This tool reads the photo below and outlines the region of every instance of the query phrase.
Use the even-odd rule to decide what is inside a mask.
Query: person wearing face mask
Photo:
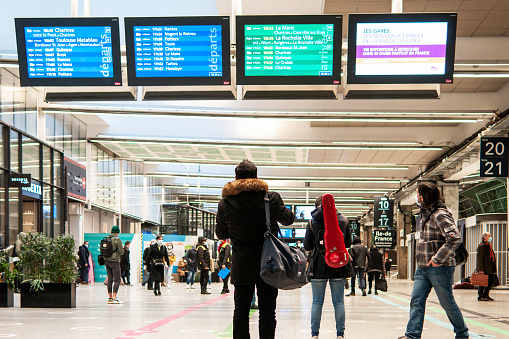
[[[489,293],[494,284],[496,276],[496,260],[494,252],[492,246],[492,237],[489,232],[485,232],[482,236],[482,241],[479,245],[477,249],[477,271],[486,275],[488,275],[488,286],[485,287],[481,286],[478,287],[478,301],[494,301],[494,299],[489,296]]]
[[[161,295],[161,284],[164,280],[164,276],[165,260],[167,264],[170,262],[169,260],[167,248],[163,243],[163,236],[159,234],[156,238],[156,244],[151,245],[149,253],[147,257],[147,263],[151,264],[151,269],[150,273],[153,277],[154,285],[154,293],[156,296]]]
[[[210,267],[211,263],[209,251],[206,244],[206,238],[200,236],[198,240],[197,253],[197,268],[201,271],[200,276],[200,280],[201,294],[212,294],[207,291],[207,285],[209,278]]]
[[[416,339],[421,338],[424,321],[427,297],[433,288],[454,329],[456,339],[469,338],[469,333],[460,309],[456,303],[452,292],[453,278],[455,267],[455,251],[461,243],[461,237],[451,212],[445,205],[445,200],[434,182],[424,181],[418,184],[416,193],[421,215],[421,224],[417,227],[419,231],[415,254],[417,266],[414,277],[414,282],[410,305],[410,315],[405,334],[398,339]]]
[[[78,256],[78,268],[79,266],[81,284],[88,284],[89,272],[89,259],[90,253],[88,249],[89,243],[90,242],[86,241],[79,247]]]

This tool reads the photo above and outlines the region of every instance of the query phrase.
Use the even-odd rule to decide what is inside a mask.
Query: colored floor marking
[[[150,324],[143,327],[137,330],[132,330],[122,331],[125,336],[121,336],[114,339],[130,339],[136,336],[140,336],[147,333],[157,333],[159,332],[154,330],[180,318],[186,315],[199,309],[214,303],[224,298],[229,296],[229,294],[225,294],[210,300],[206,302],[202,303],[196,305],[173,315]]]
[[[509,331],[490,325],[482,323],[478,321],[468,318],[464,318],[465,322],[488,330],[509,336]],[[446,312],[442,309],[437,308],[432,306],[426,306],[426,308],[432,311],[442,314],[446,314]],[[410,300],[387,293],[386,295],[395,299],[404,301],[409,303],[411,301]],[[451,329],[453,327],[449,325]]]
[[[217,336],[219,338],[233,338],[233,323],[231,323],[228,327]],[[257,311],[253,309],[251,309],[249,314],[249,318]]]

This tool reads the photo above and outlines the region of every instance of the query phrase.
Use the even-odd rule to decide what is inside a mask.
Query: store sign
[[[86,167],[64,156],[64,165],[67,169],[67,179],[68,197],[81,200],[86,202]]]
[[[376,228],[380,227],[381,228],[393,228],[393,217],[394,201],[384,196],[375,197],[374,204],[374,227]]]
[[[31,175],[29,174],[10,174],[9,177],[9,187],[30,187],[31,185]]]
[[[379,248],[392,249],[396,247],[397,241],[397,231],[395,230],[374,230],[373,233],[373,244],[377,246]]]
[[[41,200],[42,198],[42,187],[40,183],[34,181],[34,182],[31,183],[30,187],[23,187],[22,190],[22,195],[25,196],[30,197]]]
[[[480,162],[480,177],[508,177],[508,171],[509,167],[508,163],[509,147],[509,138],[505,137],[481,137]]]

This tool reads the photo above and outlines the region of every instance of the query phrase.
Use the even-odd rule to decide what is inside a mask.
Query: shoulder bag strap
[[[430,219],[433,214],[438,210],[438,207],[436,207],[436,208],[432,210],[425,220],[423,224],[422,223],[421,231],[424,231],[425,227],[425,226]]]
[[[265,192],[264,201],[265,208],[266,222],[267,232],[270,233],[271,231],[270,226],[271,228],[270,213],[270,206],[269,204],[270,200],[267,192]],[[281,241],[285,242],[282,235],[280,228],[279,230],[279,234],[281,238]]]

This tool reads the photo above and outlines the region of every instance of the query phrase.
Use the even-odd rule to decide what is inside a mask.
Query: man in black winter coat
[[[88,284],[89,272],[89,259],[90,253],[88,249],[89,243],[90,242],[86,241],[79,248],[78,254],[79,260],[78,264],[79,264],[80,277],[82,285],[83,284]]]
[[[496,269],[496,258],[491,244],[492,240],[492,236],[489,232],[485,232],[482,236],[482,241],[479,245],[477,249],[477,268],[478,272],[488,275],[488,286],[485,287],[481,286],[478,287],[478,301],[494,301],[489,295],[490,290],[494,285],[497,270]]]
[[[210,254],[206,244],[206,238],[202,237],[198,237],[197,254],[197,267],[200,271],[200,280],[201,294],[212,294],[207,291],[207,285],[209,280],[210,266],[211,265]]]
[[[229,183],[224,186],[221,200],[218,205],[216,232],[218,239],[230,239],[232,246],[232,257],[231,282],[235,287],[234,295],[235,305],[233,324],[233,337],[237,339],[249,338],[249,311],[256,285],[259,308],[259,335],[260,339],[274,338],[276,325],[275,312],[278,290],[265,283],[260,277],[260,264],[266,228],[264,197],[268,194],[270,210],[271,231],[276,237],[279,229],[277,222],[283,225],[291,225],[295,218],[293,213],[285,207],[283,200],[277,192],[270,192],[267,183],[257,178],[257,169],[254,163],[244,159],[235,169],[235,181]]]
[[[156,243],[155,239],[153,239],[148,247],[146,247],[143,253],[144,273],[144,280],[143,278],[142,286],[144,286],[147,282],[147,290],[153,290],[154,283],[153,282],[153,277],[150,271],[150,265],[144,264],[147,262],[149,251],[150,253],[150,246],[151,246]]]
[[[362,295],[366,297],[366,292],[365,269],[368,262],[368,249],[361,242],[360,237],[355,237],[352,242],[353,245],[348,251],[353,262],[353,266],[355,274],[351,279],[351,292],[348,296],[355,296],[355,276],[359,277],[358,280],[359,287],[362,291]]]

